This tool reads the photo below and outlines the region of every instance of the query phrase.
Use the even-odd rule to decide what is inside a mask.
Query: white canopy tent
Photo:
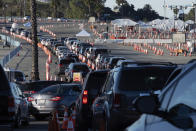
[[[13,23],[12,26],[13,29],[15,29],[19,27],[20,26],[16,23]]]
[[[135,22],[129,19],[117,19],[110,22],[113,23],[111,24],[118,26],[134,26],[138,24],[138,23]]]
[[[90,37],[91,35],[91,34],[87,32],[87,31],[83,29],[82,31],[77,34],[76,33],[76,37]]]

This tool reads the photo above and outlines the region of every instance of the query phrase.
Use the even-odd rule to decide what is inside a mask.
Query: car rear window
[[[73,59],[66,59],[64,60],[60,60],[60,64],[64,64],[67,65],[67,64],[74,63],[76,61]]]
[[[76,72],[82,72],[80,71],[88,72],[89,70],[90,69],[86,66],[84,65],[76,65],[73,67],[73,71]]]
[[[89,94],[93,95],[97,95],[99,91],[102,87],[104,84],[106,80],[108,72],[107,74],[107,72],[104,72],[100,73],[93,73],[89,75],[91,76],[89,76],[86,84],[86,88],[89,92]]]
[[[123,90],[139,91],[152,90],[161,90],[164,86],[164,85],[167,80],[169,76],[172,72],[175,69],[171,68],[150,68],[148,69],[141,69],[127,70],[123,70],[120,79],[119,88]]]
[[[50,81],[46,82],[38,82],[34,83],[33,81],[33,83],[19,84],[18,84],[20,89],[22,89],[20,90],[24,92],[25,91],[36,91],[36,92],[41,90],[49,86],[59,84],[64,82],[58,82],[60,81],[54,82],[55,81],[48,82]]]
[[[57,89],[57,94],[60,95],[66,95],[75,96],[80,94],[81,90],[81,86],[77,85],[61,85],[60,88]]]
[[[50,86],[46,88],[39,91],[40,94],[45,94],[50,95],[58,93],[57,92],[57,90],[58,86]]]

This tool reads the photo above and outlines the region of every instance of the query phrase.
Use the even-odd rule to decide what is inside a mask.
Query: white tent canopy
[[[85,30],[83,29],[82,31],[75,35],[78,37],[87,37],[91,36],[90,33],[89,33]]]
[[[13,27],[14,29],[19,27],[20,26],[16,23],[13,23],[12,25],[12,29]]]
[[[134,26],[138,24],[138,23],[135,22],[129,19],[117,19],[110,22],[113,23],[111,24],[118,26]]]

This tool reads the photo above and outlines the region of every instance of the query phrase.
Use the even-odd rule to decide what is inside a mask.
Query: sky
[[[130,4],[133,4],[135,6],[135,10],[137,10],[139,8],[144,8],[142,7],[146,4],[150,4],[153,10],[154,10],[158,13],[160,14],[158,15],[164,16],[164,11],[163,7],[164,3],[164,0],[128,0],[126,1]],[[166,5],[187,5],[191,6],[194,1],[196,4],[196,0],[165,0]],[[112,10],[116,5],[115,0],[107,0],[105,4],[106,6],[111,8]],[[173,18],[173,13],[170,8],[167,8],[166,11],[166,17],[171,18]],[[185,13],[188,13],[190,9],[191,8],[189,8],[185,10]]]

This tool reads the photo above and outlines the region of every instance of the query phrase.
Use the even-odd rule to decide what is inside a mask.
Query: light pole
[[[36,12],[36,2],[35,0],[31,0],[31,15],[32,31],[32,66],[31,79],[33,80],[37,80],[41,79],[39,77],[38,62],[38,47],[37,42],[38,44],[37,35],[37,27]]]

